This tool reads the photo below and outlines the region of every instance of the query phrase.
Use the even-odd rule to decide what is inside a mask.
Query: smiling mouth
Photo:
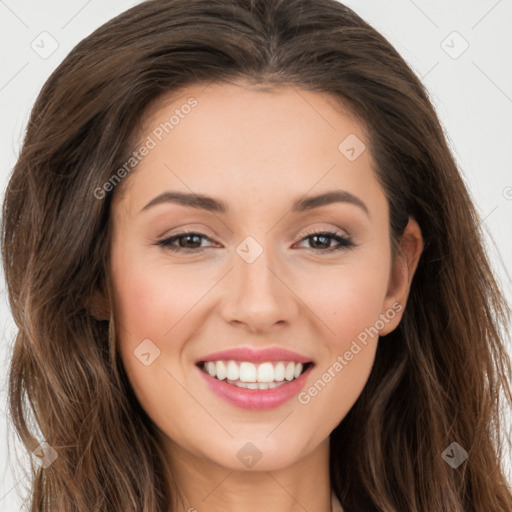
[[[216,361],[200,362],[196,365],[211,377],[242,388],[251,389],[270,389],[284,385],[295,380],[307,370],[314,363],[310,362],[304,364],[291,361],[274,361],[270,362],[254,363],[247,361],[223,360]]]

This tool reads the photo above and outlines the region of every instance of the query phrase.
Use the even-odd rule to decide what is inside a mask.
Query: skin
[[[308,389],[349,349],[356,337],[399,303],[404,306],[423,245],[420,228],[411,217],[402,241],[403,256],[392,260],[387,199],[374,174],[368,139],[361,124],[327,95],[288,87],[265,91],[244,82],[188,86],[180,97],[157,102],[142,123],[141,142],[192,95],[199,102],[122,182],[122,195],[117,189],[112,208],[111,264],[114,313],[121,357],[138,400],[156,426],[184,502],[172,510],[271,512],[330,511],[329,435],[349,411],[368,381],[379,337],[372,338],[306,405],[294,398],[275,409],[257,411],[238,408],[213,395],[193,365],[196,360],[215,351],[236,347],[283,347],[301,353],[316,363],[304,389]],[[141,212],[142,207],[166,190],[204,194],[227,202],[229,213],[214,213],[172,203],[161,203]],[[368,213],[352,203],[334,203],[301,213],[289,213],[293,200],[337,189],[347,190],[365,203]],[[206,236],[198,240],[182,238],[181,244],[193,248],[200,244],[202,252],[172,252],[156,243],[186,229]],[[337,147],[349,134],[355,134],[368,148],[352,162]],[[247,263],[235,250],[248,235],[254,238],[264,251],[253,263]],[[330,229],[350,238],[356,246],[335,251],[337,240],[306,237],[310,231]],[[161,354],[147,367],[133,353],[142,340],[150,338]],[[248,441],[254,444],[263,456],[251,469],[242,464],[236,454]],[[383,336],[397,327],[404,308],[378,330]]]

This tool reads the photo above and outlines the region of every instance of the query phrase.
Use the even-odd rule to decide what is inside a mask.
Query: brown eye
[[[203,239],[210,240],[207,236],[200,233],[190,232],[182,232],[158,242],[159,245],[169,250],[178,252],[181,251],[198,251],[202,250],[201,243]],[[179,245],[174,244],[177,240]]]
[[[330,252],[343,249],[347,249],[355,246],[351,239],[335,231],[325,230],[327,231],[315,231],[307,234],[302,240],[309,240],[311,248],[321,252],[325,251]],[[331,247],[332,239],[339,244],[335,247]]]

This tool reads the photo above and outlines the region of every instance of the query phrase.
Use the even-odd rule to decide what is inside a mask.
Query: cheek
[[[346,345],[361,332],[375,324],[379,317],[386,294],[389,276],[385,262],[378,265],[368,265],[363,260],[335,269],[331,268],[322,270],[316,273],[315,279],[303,284],[303,296],[308,298],[305,301],[312,311],[316,312],[325,325],[327,337],[333,345],[342,348]]]
[[[360,395],[369,377],[373,364],[378,341],[378,323],[387,289],[388,275],[386,262],[380,265],[369,266],[366,260],[361,259],[352,264],[348,264],[342,268],[323,270],[308,288],[308,304],[312,311],[319,312],[320,322],[318,323],[323,333],[323,345],[327,352],[316,369],[316,374],[298,400],[310,410],[310,419],[318,415],[325,415],[326,410],[334,411],[331,420],[324,426],[326,435],[348,412]]]
[[[169,343],[170,339],[177,340],[176,332],[181,325],[180,320],[185,315],[183,291],[179,287],[163,281],[161,272],[152,271],[149,267],[137,272],[136,267],[124,268],[117,277],[115,289],[115,310],[117,340],[122,361],[132,388],[141,406],[157,425],[166,425],[168,421],[168,411],[186,409],[187,403],[182,392],[171,374],[181,381],[183,376],[177,374],[172,362],[178,360],[181,349],[180,343]],[[178,327],[171,329],[176,323]]]
[[[123,244],[122,240],[113,248],[111,269],[116,336],[120,355],[132,386],[139,400],[143,404],[148,402],[162,383],[158,384],[157,379],[161,375],[166,352],[163,348],[164,335],[176,321],[175,317],[178,313],[172,305],[179,304],[178,297],[179,293],[177,289],[162,281],[161,273],[155,265],[148,264],[141,259],[138,248]]]
[[[166,334],[177,324],[190,308],[189,303],[196,299],[197,291],[192,282],[179,272],[172,272],[164,265],[155,263],[148,258],[137,253],[137,247],[130,251],[124,251],[132,257],[119,254],[113,265],[112,277],[114,292],[115,316],[119,323],[119,333],[123,335],[123,344],[136,344],[147,338],[153,339],[160,344],[166,338]]]
[[[169,371],[181,381],[183,377],[181,366],[184,350],[191,332],[198,327],[195,315],[201,308],[201,299],[212,285],[207,275],[208,269],[199,271],[191,267],[178,269],[166,264],[160,258],[154,259],[144,255],[138,247],[124,247],[120,244],[112,258],[112,280],[113,284],[117,340],[121,357],[132,386],[142,404],[153,402],[155,396],[160,396],[163,386],[173,386],[174,382],[165,370]],[[137,356],[141,353],[140,346],[148,346],[143,355],[149,353],[150,366],[145,366]]]
[[[116,329],[119,346],[127,370],[139,371],[140,362],[135,356],[142,343],[146,343],[152,357],[158,356],[155,360],[154,367],[163,363],[171,357],[175,358],[180,345],[166,343],[175,333],[172,326],[178,325],[185,313],[184,306],[187,301],[181,288],[175,283],[165,283],[160,273],[146,269],[142,272],[132,272],[128,270],[118,282],[116,287],[115,306]],[[150,344],[143,340],[151,340]]]

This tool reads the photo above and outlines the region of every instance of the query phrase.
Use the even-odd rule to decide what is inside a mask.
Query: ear
[[[95,287],[93,291],[86,301],[86,307],[89,312],[95,319],[100,320],[110,320],[110,310],[109,301],[107,295],[104,290],[104,287]]]
[[[393,331],[398,325],[402,317],[408,297],[413,277],[419,262],[424,246],[421,230],[415,219],[409,216],[409,221],[400,239],[400,245],[391,269],[387,292],[381,313],[389,318],[389,314],[385,313],[392,310],[396,313],[385,325],[383,329],[379,330],[379,335],[383,336]]]

